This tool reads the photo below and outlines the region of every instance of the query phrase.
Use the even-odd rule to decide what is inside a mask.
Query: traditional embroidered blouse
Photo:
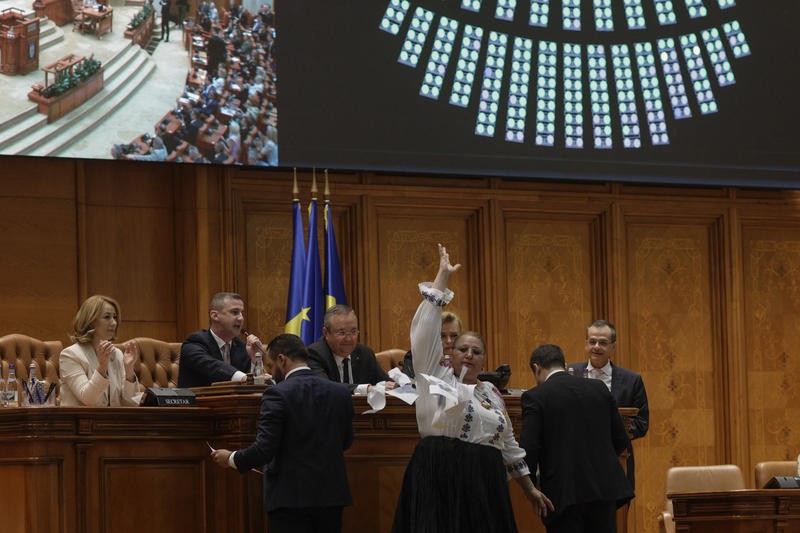
[[[480,381],[474,386],[461,383],[451,367],[442,363],[441,324],[441,308],[452,300],[454,293],[448,289],[443,292],[433,288],[430,283],[422,283],[418,285],[424,298],[417,310],[411,325],[411,346],[418,398],[416,402],[416,413],[419,431],[422,436],[446,436],[477,444],[493,446],[501,451],[509,477],[519,477],[530,473],[524,460],[525,452],[517,443],[501,394],[493,385]]]

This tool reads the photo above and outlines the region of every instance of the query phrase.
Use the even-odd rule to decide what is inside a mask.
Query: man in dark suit
[[[246,343],[239,338],[242,329],[244,305],[241,295],[225,292],[214,295],[209,306],[210,329],[200,330],[190,334],[182,344],[179,365],[178,387],[188,387],[210,386],[212,382],[229,381],[239,382],[246,380],[246,373],[250,371],[260,340],[254,335],[249,335]]]
[[[614,400],[604,385],[597,380],[579,379],[566,373],[563,351],[556,345],[544,345],[536,348],[531,357],[530,364],[538,386],[525,392],[522,397],[522,425],[520,445],[526,450],[526,461],[533,472],[538,465],[540,490],[551,499],[555,509],[542,518],[548,533],[616,533],[616,509],[634,496],[617,456],[627,447],[628,438]]]
[[[226,44],[223,38],[221,30],[217,30],[209,39],[207,45],[207,61],[209,80],[216,74],[218,65],[226,60]]]
[[[307,365],[308,352],[300,339],[292,334],[281,334],[266,347],[277,385],[267,388],[263,394],[256,441],[247,448],[232,453],[227,450],[213,451],[212,458],[221,466],[231,466],[243,473],[262,465],[267,465],[263,472],[263,487],[264,509],[268,513],[270,531],[276,533],[332,533],[341,531],[342,507],[352,504],[343,452],[351,445],[353,437],[352,419],[354,414],[352,400],[346,389],[314,375]]]
[[[346,385],[351,394],[366,394],[371,386],[386,380],[387,389],[394,388],[394,383],[378,364],[372,349],[358,342],[358,321],[354,310],[349,306],[337,304],[330,307],[326,312],[323,319],[322,337],[308,347],[309,353],[309,365],[315,374]]]
[[[632,440],[645,436],[649,427],[649,410],[646,392],[641,375],[611,363],[610,358],[616,346],[616,328],[607,320],[596,320],[586,327],[586,340],[585,349],[589,359],[587,363],[577,363],[568,365],[568,371],[576,376],[599,379],[604,382],[614,398],[618,407],[635,407],[639,409],[638,415],[630,419],[630,436]],[[635,489],[635,468],[632,444],[628,444],[627,475],[632,487]]]
[[[165,41],[165,42],[169,42],[169,23],[171,7],[171,0],[160,0],[161,22],[161,39]]]

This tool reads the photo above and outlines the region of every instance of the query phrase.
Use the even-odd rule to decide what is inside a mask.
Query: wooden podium
[[[53,21],[58,27],[73,21],[74,15],[72,4],[70,0],[34,0],[33,7],[38,17],[42,18],[46,17]]]
[[[676,533],[795,533],[800,531],[800,489],[751,489],[729,491],[684,493],[671,493],[666,496],[673,502],[673,517]]]
[[[234,450],[248,446],[255,438],[263,385],[195,388],[197,407],[60,407],[3,409],[0,427],[0,476],[8,490],[0,500],[0,516],[4,517],[2,531],[25,531],[29,533],[134,533],[166,531],[187,531],[207,533],[248,533],[268,531],[262,504],[262,476],[221,468],[211,462],[208,445]],[[369,407],[364,396],[354,396],[354,442],[344,455],[354,504],[344,509],[342,530],[346,533],[372,532],[389,533],[406,465],[419,439],[415,409],[394,398],[387,398],[387,408],[375,414],[362,415]],[[510,484],[511,497],[519,533],[544,533],[545,529],[515,482]],[[519,396],[505,398],[514,427],[519,433],[521,412]],[[772,495],[787,491],[762,491]]]
[[[0,73],[12,75],[28,73],[38,69],[39,63],[39,31],[40,23],[39,18],[26,19],[22,11],[12,7],[0,11]]]

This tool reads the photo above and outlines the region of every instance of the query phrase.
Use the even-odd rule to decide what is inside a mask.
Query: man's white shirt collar
[[[304,365],[295,368],[289,371],[284,377],[284,379],[288,378],[290,375],[297,371],[307,369],[305,370],[310,370],[309,366]]]

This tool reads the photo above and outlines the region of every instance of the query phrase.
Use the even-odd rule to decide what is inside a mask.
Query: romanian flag
[[[310,345],[322,335],[322,323],[325,310],[324,303],[317,233],[317,199],[312,198],[309,208],[309,231],[308,246],[306,254],[305,273],[305,278],[303,286],[303,312],[307,314],[308,322],[304,316],[301,326],[301,338],[306,345]]]
[[[330,209],[330,203],[327,199],[325,202],[324,223],[325,231],[325,264],[326,268],[325,291],[325,310],[336,304],[347,304],[341,268],[339,260],[333,224],[332,215]]]
[[[303,231],[303,225],[301,209],[299,199],[294,199],[293,204],[293,243],[291,269],[289,291],[287,305],[286,321],[284,332],[300,336],[301,332],[301,322],[309,321],[308,310],[303,307],[303,291],[305,279],[305,241]]]

